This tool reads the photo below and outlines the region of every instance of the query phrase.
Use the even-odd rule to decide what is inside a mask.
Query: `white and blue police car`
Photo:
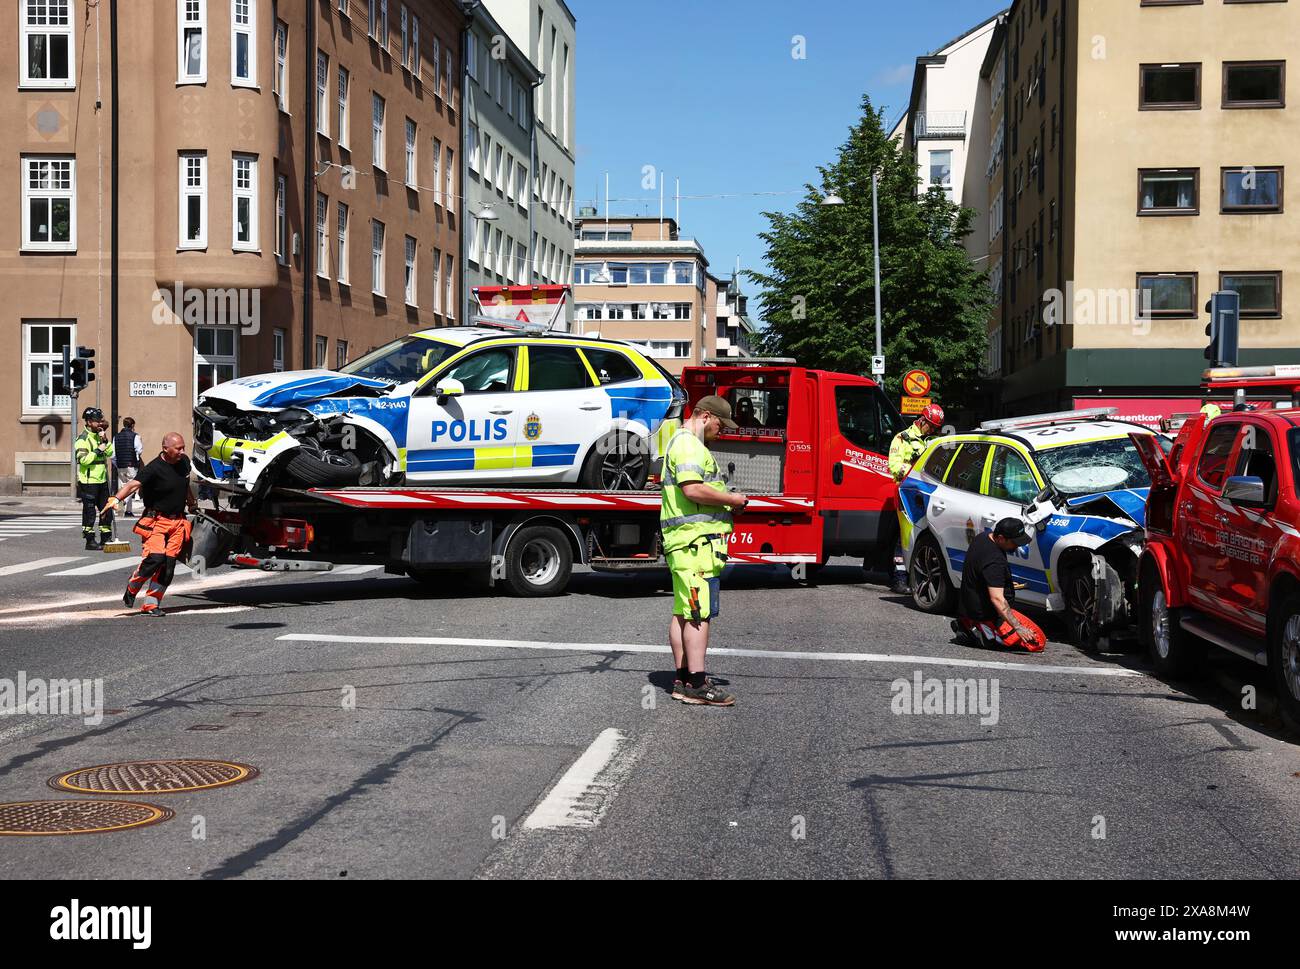
[[[1158,434],[1143,426],[1113,419],[1114,409],[1095,409],[987,422],[978,431],[934,440],[899,486],[901,536],[913,599],[918,608],[931,613],[945,612],[953,605],[970,541],[1005,517],[1025,519],[1033,541],[1008,556],[1018,589],[1016,603],[1064,614],[1071,641],[1092,650],[1131,625],[1150,477],[1129,434]]]
[[[679,417],[687,396],[670,374],[637,347],[616,341],[477,326],[438,328],[413,333],[369,353],[337,371],[316,370],[242,377],[204,391],[195,408],[193,464],[199,477],[210,484],[252,493],[275,486],[338,487],[437,483],[449,485],[573,485],[612,491],[644,488],[654,456],[655,435],[665,420]]]

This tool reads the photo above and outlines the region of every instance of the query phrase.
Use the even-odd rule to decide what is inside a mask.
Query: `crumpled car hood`
[[[1141,488],[1097,493],[1070,499],[1067,503],[1069,513],[1102,517],[1128,519],[1137,527],[1144,527],[1147,499],[1150,488]]]
[[[228,402],[245,411],[272,411],[301,405],[325,398],[351,394],[359,397],[372,398],[393,387],[388,382],[324,370],[310,370],[239,378],[216,386],[203,395],[205,400],[217,399]]]

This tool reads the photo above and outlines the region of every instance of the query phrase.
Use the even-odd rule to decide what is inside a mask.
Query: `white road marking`
[[[724,648],[710,648],[709,654],[751,658],[941,666],[1126,678],[1143,678],[1143,673],[1107,666],[1052,666],[1002,661],[907,655]],[[376,637],[321,634],[287,634],[277,638],[283,641],[321,643],[343,643],[383,645],[461,646],[579,652],[669,653],[667,645],[579,643],[553,643],[525,641],[427,637]]]
[[[0,576],[6,576],[51,567],[62,565],[81,560],[85,556],[74,556],[72,557],[56,557],[46,558],[4,567],[0,567]]]
[[[179,586],[174,585],[169,591],[169,595],[196,595],[209,590],[228,587],[262,579],[272,574],[258,571],[242,572],[207,579],[197,579]],[[92,605],[120,601],[122,594],[119,592],[111,595],[87,596],[44,601],[21,606],[0,609],[0,616],[5,616],[36,612],[47,612],[53,609],[65,609],[77,606]]]
[[[337,568],[326,574],[335,576],[346,575],[359,575],[381,570],[384,566],[364,565],[357,565],[341,568]]]
[[[140,562],[140,557],[136,555],[116,554],[105,557],[108,560],[59,572],[48,573],[49,576],[85,576],[99,574],[136,567]]]
[[[618,729],[610,728],[601,732],[589,747],[559,780],[545,798],[523,823],[525,830],[568,828],[595,828],[608,810],[620,782],[627,774],[630,764],[627,758],[613,771],[609,767],[627,739]]]
[[[80,612],[61,612],[51,611],[41,615],[30,615],[4,618],[0,618],[0,624],[11,625],[39,623],[44,626],[63,623],[76,623],[97,620],[120,619],[142,619],[138,607],[127,610],[120,608],[114,610],[95,610]],[[222,606],[218,607],[194,606],[169,606],[164,602],[163,611],[169,616],[181,617],[187,615],[213,615],[245,612],[254,610],[252,606]]]

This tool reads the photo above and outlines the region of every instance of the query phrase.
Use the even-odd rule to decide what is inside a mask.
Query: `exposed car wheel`
[[[357,484],[363,472],[363,464],[358,454],[348,451],[328,451],[317,453],[299,447],[291,455],[285,467],[285,476],[310,487],[344,487]]]
[[[568,536],[558,528],[550,526],[531,526],[519,530],[511,539],[505,553],[505,583],[512,594],[521,597],[536,598],[559,595],[567,585],[572,573],[573,555]]]
[[[949,610],[953,603],[956,591],[950,578],[941,548],[931,534],[927,533],[918,540],[911,559],[909,574],[913,600],[917,608],[926,613],[940,614]]]
[[[1167,592],[1156,568],[1149,564],[1143,567],[1140,585],[1140,617],[1142,637],[1147,646],[1152,661],[1158,673],[1175,678],[1193,677],[1200,669],[1205,657],[1205,645],[1184,632],[1180,625],[1181,609],[1168,606]]]
[[[1292,593],[1281,603],[1272,626],[1269,645],[1269,665],[1272,672],[1280,711],[1284,721],[1291,730],[1300,732],[1300,593]]]
[[[635,491],[644,489],[650,471],[650,449],[647,441],[637,435],[625,432],[617,432],[605,436],[594,445],[587,457],[580,475],[580,483],[583,488],[610,491]]]
[[[1090,653],[1096,653],[1100,647],[1100,631],[1095,619],[1096,597],[1096,584],[1087,568],[1075,565],[1062,571],[1062,584],[1065,603],[1065,618],[1069,640],[1074,645]]]

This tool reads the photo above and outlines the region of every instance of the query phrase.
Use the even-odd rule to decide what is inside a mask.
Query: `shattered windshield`
[[[373,351],[341,368],[340,372],[345,374],[395,382],[400,384],[418,380],[457,350],[456,346],[421,336],[409,336]]]
[[[1150,487],[1150,478],[1136,447],[1128,437],[1070,445],[1036,451],[1035,458],[1046,479],[1067,499],[1108,491]]]

